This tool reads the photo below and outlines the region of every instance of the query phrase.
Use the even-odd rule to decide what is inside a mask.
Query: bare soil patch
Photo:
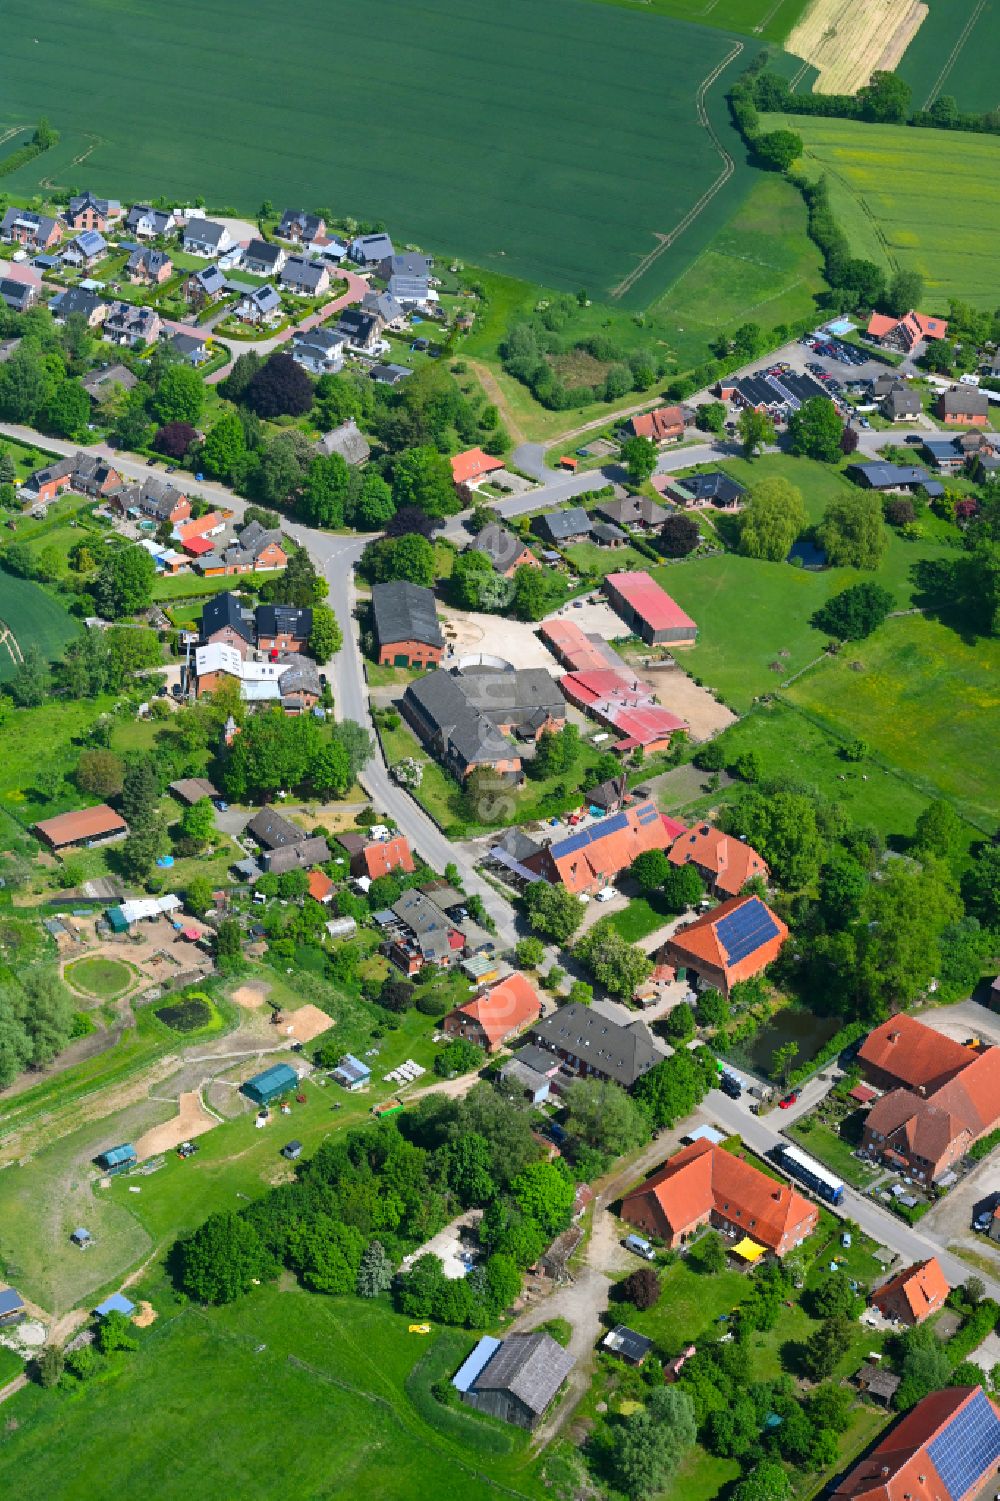
[[[137,1156],[140,1161],[174,1149],[183,1142],[208,1131],[219,1123],[205,1108],[199,1092],[193,1091],[180,1095],[178,1115],[171,1120],[148,1131],[135,1143]]]
[[[334,1025],[333,1019],[312,1003],[307,1003],[291,1014],[286,1014],[285,1019],[275,1031],[300,1043],[308,1043]]]
[[[636,675],[652,688],[663,707],[685,719],[689,723],[692,741],[703,741],[711,738],[737,721],[737,716],[727,707],[716,699],[707,688],[699,687],[683,669],[677,666],[662,668],[635,667]]]
[[[152,1325],[158,1316],[156,1311],[148,1301],[142,1300],[138,1306],[138,1311],[132,1316],[132,1321],[138,1328],[146,1328]]]
[[[244,984],[233,991],[231,998],[238,1005],[247,1009],[257,1009],[264,1005],[270,990],[270,985],[263,981],[252,981]]]
[[[867,83],[875,70],[894,71],[928,12],[928,6],[920,0],[814,0],[784,42],[786,49],[814,65],[819,73],[813,92],[854,94]]]

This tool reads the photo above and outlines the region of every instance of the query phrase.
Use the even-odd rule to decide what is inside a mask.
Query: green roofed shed
[[[128,923],[122,908],[120,906],[108,909],[106,916],[113,933],[126,933],[128,930]]]
[[[299,1077],[295,1070],[287,1064],[282,1063],[275,1065],[247,1081],[242,1087],[242,1092],[255,1103],[265,1105],[299,1085]]]

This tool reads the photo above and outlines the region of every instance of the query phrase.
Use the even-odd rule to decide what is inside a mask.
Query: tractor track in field
[[[929,110],[937,98],[977,22],[986,6],[987,0],[980,0],[969,17],[946,60],[922,106],[923,111]]]
[[[708,133],[723,162],[723,167],[718,177],[669,233],[656,235],[657,244],[611,291],[611,296],[616,299],[624,296],[692,224],[730,179],[735,169],[735,160],[723,144],[709,117],[705,104],[708,89],[744,50],[744,43],[737,41],[729,52],[700,84],[696,96],[696,111],[699,122]]]

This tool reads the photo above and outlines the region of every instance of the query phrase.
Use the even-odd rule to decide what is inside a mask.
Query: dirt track
[[[137,1158],[142,1161],[174,1149],[182,1142],[204,1133],[216,1126],[220,1122],[204,1108],[199,1091],[181,1093],[179,1100],[179,1112],[172,1120],[152,1128],[141,1136],[135,1144]]]

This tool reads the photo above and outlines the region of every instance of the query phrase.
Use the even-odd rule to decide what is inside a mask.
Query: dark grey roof
[[[77,286],[68,288],[51,300],[50,309],[59,319],[64,319],[73,314],[80,314],[89,319],[100,305],[102,299],[92,293]]]
[[[495,522],[489,524],[482,529],[471,545],[471,550],[483,553],[489,558],[496,570],[506,572],[526,550],[526,544],[504,525]]]
[[[117,384],[127,391],[133,389],[138,383],[137,377],[122,364],[113,364],[105,368],[92,371],[80,379],[82,386],[92,398],[99,400],[110,388]]]
[[[209,357],[205,339],[191,335],[178,332],[173,335],[170,341],[171,346],[181,357],[194,363]]]
[[[186,224],[183,235],[184,240],[191,240],[197,243],[217,247],[226,233],[225,226],[203,218],[194,218]]]
[[[666,509],[646,496],[627,496],[621,499],[615,499],[599,502],[595,507],[595,512],[617,526],[627,527],[642,522],[648,525],[657,526],[666,520],[668,513]]]
[[[283,698],[305,694],[313,695],[318,698],[322,696],[322,686],[320,682],[318,665],[313,661],[299,654],[289,653],[279,660],[280,674],[278,680],[280,692]]]
[[[288,634],[300,640],[307,640],[312,630],[312,608],[286,605],[257,605],[255,612],[255,622],[258,636],[274,636],[282,634]]]
[[[415,252],[404,252],[390,255],[380,263],[379,274],[386,280],[395,275],[428,278],[431,266],[431,257]]]
[[[302,210],[286,209],[281,220],[277,233],[285,239],[295,235],[305,240],[311,240],[319,233],[320,227],[324,222],[319,216]]]
[[[272,271],[284,254],[283,248],[258,238],[249,241],[243,256],[244,263],[252,263],[261,265],[268,271]]]
[[[532,720],[539,714],[543,724],[546,717],[565,718],[565,701],[554,678],[545,668],[528,668],[507,672],[482,671],[473,668],[462,673],[459,682],[466,699],[485,715],[507,722],[511,716],[527,716]]]
[[[532,528],[554,542],[566,541],[575,537],[588,534],[591,529],[591,521],[583,507],[573,507],[568,509],[547,513],[535,518],[532,523]]]
[[[519,1062],[541,1075],[548,1076],[558,1065],[558,1060],[550,1051],[530,1043],[518,1049],[514,1056]]]
[[[413,373],[410,368],[392,363],[381,363],[373,366],[369,372],[370,378],[380,384],[395,386],[399,384]]]
[[[927,471],[920,466],[912,465],[897,465],[886,462],[875,462],[852,465],[849,472],[860,477],[866,485],[874,489],[890,489],[894,488],[923,486],[930,496],[943,494],[943,488],[939,482],[931,479]]]
[[[359,308],[347,308],[341,313],[336,328],[347,335],[351,341],[358,344],[364,344],[380,332],[381,320],[376,314],[363,311]]]
[[[361,264],[375,264],[394,254],[394,249],[391,239],[387,233],[377,233],[357,237],[350,243],[350,257]]]
[[[894,417],[921,413],[923,405],[919,394],[915,391],[899,386],[895,386],[890,390],[885,399],[883,405]]]
[[[530,1034],[533,1041],[556,1050],[561,1049],[586,1062],[590,1071],[597,1071],[626,1088],[631,1088],[637,1080],[665,1057],[656,1048],[648,1028],[640,1021],[623,1026],[585,1005],[570,1003],[534,1025]]]
[[[167,252],[157,249],[141,247],[130,253],[127,265],[130,272],[134,272],[145,268],[147,274],[152,275],[156,274],[166,265],[171,265],[171,258]]]
[[[245,828],[265,849],[276,849],[289,846],[293,847],[302,843],[309,837],[305,831],[285,818],[270,806],[265,806],[249,822]]]
[[[420,890],[412,888],[403,893],[392,906],[392,913],[413,935],[423,957],[429,960],[442,958],[452,952],[448,936],[457,930],[458,926],[432,898]]]
[[[328,274],[326,266],[322,263],[301,255],[288,256],[280,275],[280,280],[284,284],[310,292],[317,290],[324,275]]]
[[[539,853],[542,847],[522,830],[515,827],[505,830],[495,841],[492,848],[501,850],[508,854],[517,861],[522,862],[530,856]]]
[[[541,1416],[549,1406],[574,1366],[573,1358],[548,1333],[536,1332],[522,1335],[509,1335],[472,1383],[472,1391],[506,1391],[518,1399],[534,1414]]]
[[[37,295],[37,289],[32,285],[4,277],[0,282],[0,296],[6,305],[15,311],[24,311],[31,307]]]
[[[350,465],[357,465],[367,461],[371,451],[369,443],[359,429],[355,420],[351,418],[342,423],[339,427],[323,435],[317,442],[316,447],[325,455],[339,454]]]
[[[372,589],[372,609],[376,635],[380,645],[412,640],[437,647],[444,647],[444,638],[437,620],[435,599],[432,590],[404,581],[375,584]]]
[[[429,727],[441,742],[441,750],[447,759],[455,758],[464,765],[507,759],[511,753],[511,745],[495,728],[491,722],[471,705],[455,677],[449,672],[436,670],[408,685],[404,698],[416,711],[418,719]]]
[[[740,499],[746,492],[744,487],[722,471],[711,471],[704,473],[698,473],[682,477],[676,483],[684,488],[694,499],[724,505]]]
[[[652,1345],[652,1339],[623,1325],[617,1325],[604,1337],[604,1347],[628,1360],[638,1363],[645,1357]]]
[[[174,216],[168,211],[153,209],[149,204],[136,204],[130,208],[125,221],[125,228],[134,233],[142,221],[151,222],[155,235],[163,235],[170,227]]]
[[[310,867],[330,860],[331,854],[326,840],[321,837],[304,837],[301,843],[293,846],[286,846],[273,850],[266,855],[265,860],[269,873],[281,874],[292,869]]]
[[[380,292],[376,290],[369,290],[362,299],[361,308],[366,312],[374,313],[387,324],[393,323],[404,316],[404,311],[400,303],[388,292]]]
[[[950,390],[943,393],[942,403],[945,413],[964,415],[988,415],[990,405],[987,394],[969,385],[955,386]]]
[[[255,643],[255,632],[253,615],[232,592],[227,591],[211,597],[205,604],[202,611],[201,626],[201,638],[205,640],[227,626],[231,628],[251,645]]]
[[[627,540],[626,533],[618,526],[610,522],[601,521],[592,525],[591,534],[598,543],[610,544],[616,542],[623,542]]]

